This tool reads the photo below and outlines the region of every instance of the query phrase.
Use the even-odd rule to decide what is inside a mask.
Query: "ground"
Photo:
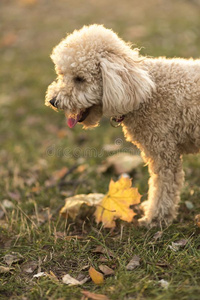
[[[55,77],[53,65],[49,57],[51,50],[67,33],[86,24],[101,23],[119,33],[121,37],[141,48],[142,53],[151,56],[168,56],[199,57],[200,49],[199,29],[200,23],[200,1],[174,0],[165,1],[157,0],[91,1],[15,0],[2,0],[0,6],[0,82],[1,86],[0,97],[1,108],[0,113],[0,192],[0,299],[81,299],[83,290],[105,295],[110,299],[199,299],[200,287],[200,229],[195,225],[194,218],[200,208],[200,192],[199,179],[200,155],[184,157],[184,167],[186,179],[182,192],[179,217],[174,224],[164,229],[160,238],[156,240],[153,235],[161,229],[155,228],[149,230],[138,228],[134,224],[120,223],[114,231],[103,229],[95,224],[93,218],[69,224],[59,216],[59,210],[64,204],[65,197],[80,193],[88,193],[93,192],[106,193],[110,178],[117,179],[117,174],[112,170],[102,175],[97,170],[108,154],[104,149],[103,145],[122,143],[122,148],[133,152],[137,151],[130,144],[125,142],[120,128],[111,127],[108,120],[102,120],[100,127],[89,131],[81,131],[81,125],[72,130],[67,128],[65,119],[62,113],[57,113],[44,106],[45,91],[48,85]],[[105,251],[103,263],[111,267],[115,273],[105,279],[105,283],[99,286],[90,281],[81,286],[69,287],[62,283],[61,277],[67,273],[76,278],[81,274],[88,275],[87,265],[98,268],[102,261],[102,254],[93,252],[98,245]],[[146,199],[148,174],[146,166],[139,166],[130,174],[133,179],[133,186],[137,187],[142,195],[142,199]],[[140,257],[140,265],[132,271],[127,271],[126,266],[135,254]],[[21,256],[9,266],[6,262],[5,255],[19,252]],[[188,243],[175,251],[168,246],[182,239]],[[40,271],[56,275],[56,280],[49,276],[33,279],[33,275]],[[164,288],[161,284],[162,279],[169,283],[168,288]]]

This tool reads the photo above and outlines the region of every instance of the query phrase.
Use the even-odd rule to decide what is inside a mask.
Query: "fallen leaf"
[[[141,260],[139,256],[135,255],[134,255],[130,262],[127,264],[126,269],[132,271],[130,270],[134,270],[136,267],[140,266],[140,260]]]
[[[175,243],[181,247],[184,247],[188,242],[188,240],[186,239],[182,239],[178,241]]]
[[[109,299],[106,295],[100,294],[96,294],[89,291],[81,291],[83,295],[84,295],[88,298],[94,300],[109,300]]]
[[[63,168],[54,172],[52,178],[55,180],[59,180],[63,178],[65,176],[69,169],[67,167],[63,167]]]
[[[89,274],[92,280],[95,284],[102,284],[104,282],[104,278],[103,274],[97,271],[92,267],[90,267],[89,272]]]
[[[178,247],[180,246],[175,244],[177,243],[172,242],[172,244],[168,246],[170,250],[175,251],[175,252],[179,250],[180,247]]]
[[[38,179],[35,175],[34,177],[32,173],[32,177],[30,177],[26,179],[25,180],[26,185],[31,186],[37,182]]]
[[[4,256],[4,260],[6,264],[10,266],[11,265],[14,263],[21,262],[23,260],[23,256],[19,253],[15,252],[11,252],[11,254],[8,254]]]
[[[63,283],[68,285],[71,286],[77,285],[81,285],[85,283],[89,280],[89,277],[85,277],[84,279],[80,281],[74,278],[68,274],[64,275],[62,279]]]
[[[38,265],[39,264],[35,261],[30,261],[26,262],[25,264],[23,264],[21,268],[23,272],[31,274],[32,273],[35,271]]]
[[[104,196],[104,194],[94,193],[92,193],[87,195],[83,194],[77,195],[73,197],[66,198],[65,201],[65,205],[60,211],[60,213],[64,216],[66,216],[68,214],[73,220],[78,215],[80,208],[83,204],[85,204],[89,206],[95,206],[100,203]]]
[[[101,262],[105,262],[104,263],[109,261],[109,259],[102,255],[100,255],[99,261]]]
[[[19,201],[20,199],[20,194],[17,190],[16,192],[8,192],[8,196],[12,199],[16,201]]]
[[[9,267],[0,266],[0,274],[3,273],[8,273],[12,270],[14,269]]]
[[[40,272],[36,274],[32,277],[34,278],[37,278],[47,276],[46,272]]]
[[[169,285],[169,282],[163,279],[162,278],[159,282],[162,288],[163,287],[164,289],[168,289]]]
[[[188,240],[184,239],[182,239],[176,242],[172,242],[172,245],[169,245],[169,248],[174,251],[178,251],[181,247],[182,248],[187,244]]]
[[[88,167],[88,165],[86,164],[82,164],[84,165],[79,165],[81,166],[77,167],[76,172],[79,173],[83,173]]]
[[[196,226],[200,228],[200,214],[199,214],[195,216],[195,222]]]
[[[107,171],[109,168],[113,167],[116,174],[119,175],[125,173],[129,173],[135,169],[141,164],[143,163],[143,162],[142,158],[138,155],[133,155],[126,153],[118,153],[114,155],[106,158],[106,159],[102,166],[98,167],[98,171],[99,173],[103,173]]]
[[[81,273],[78,274],[76,279],[79,281],[81,281],[85,279],[86,278],[85,274]],[[89,276],[88,278],[90,279]]]
[[[185,201],[185,203],[186,207],[190,210],[192,210],[194,207],[193,203],[190,201]]]
[[[39,193],[40,192],[42,188],[38,185],[37,185],[33,187],[32,186],[31,191],[34,193]]]
[[[129,207],[134,204],[139,204],[141,196],[136,188],[132,188],[132,183],[131,179],[122,176],[119,180],[115,182],[112,179],[109,186],[109,191],[108,193],[99,204],[95,212],[96,223],[103,222],[104,227],[111,228],[115,227],[115,219],[119,218],[125,221],[132,222],[133,216],[137,214]]]
[[[155,233],[153,237],[154,240],[156,241],[162,237],[163,233],[162,231],[159,231]]]
[[[14,203],[13,205],[12,201],[5,199],[1,202],[3,203],[1,204],[3,208],[10,209],[14,207]]]
[[[114,270],[113,270],[109,267],[106,265],[100,265],[99,268],[100,269],[103,274],[104,272],[104,275],[108,275],[106,276],[114,274]]]
[[[99,253],[106,254],[111,257],[114,257],[114,255],[111,250],[106,247],[106,248],[100,245],[99,245],[94,249],[91,251],[94,253]]]

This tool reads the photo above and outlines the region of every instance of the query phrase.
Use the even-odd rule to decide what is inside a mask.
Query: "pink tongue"
[[[80,114],[79,114],[75,117],[77,118],[71,118],[73,117],[68,118],[68,119],[67,123],[70,128],[72,128],[76,125],[80,118]]]

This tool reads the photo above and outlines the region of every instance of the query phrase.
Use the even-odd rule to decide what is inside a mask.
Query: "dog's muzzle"
[[[49,101],[51,105],[57,108],[56,101],[56,97],[53,98]]]

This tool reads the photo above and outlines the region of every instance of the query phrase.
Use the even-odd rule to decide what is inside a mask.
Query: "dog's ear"
[[[103,111],[104,115],[111,116],[116,116],[126,114],[138,108],[140,103],[144,101],[150,97],[153,89],[154,89],[154,84],[150,77],[148,72],[143,65],[144,65],[144,61],[137,57],[139,52],[135,51],[135,56],[130,57],[127,55],[125,56],[112,53],[108,54],[100,59],[100,65],[102,73],[103,85]]]

